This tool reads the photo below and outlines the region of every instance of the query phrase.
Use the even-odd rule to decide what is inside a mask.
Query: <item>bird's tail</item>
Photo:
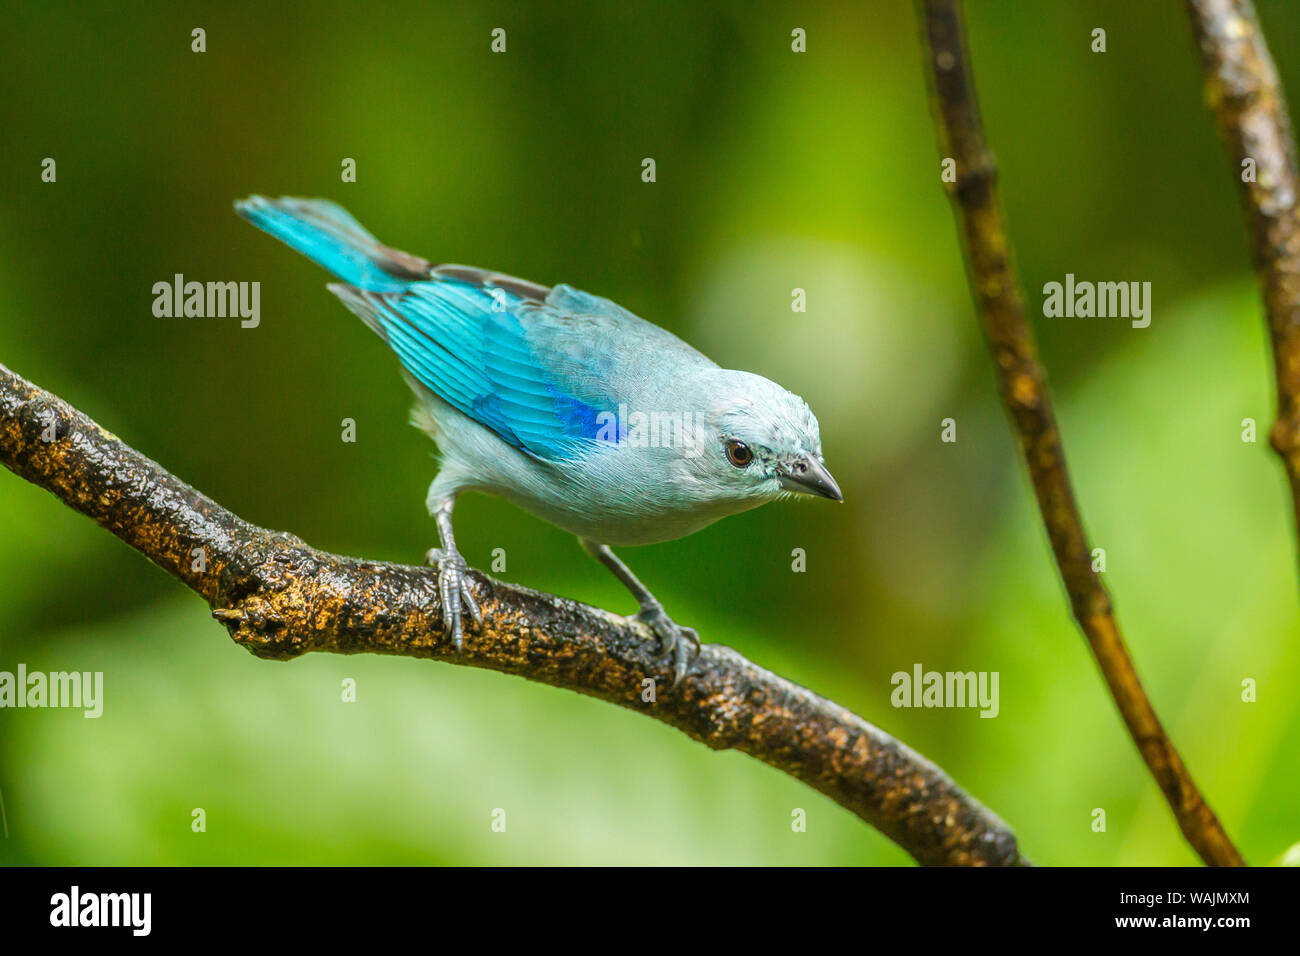
[[[412,281],[429,279],[431,264],[424,259],[383,245],[341,206],[327,200],[286,197],[275,199],[255,195],[235,202],[235,209],[245,219],[284,242],[351,285],[363,290],[377,292],[402,292]]]

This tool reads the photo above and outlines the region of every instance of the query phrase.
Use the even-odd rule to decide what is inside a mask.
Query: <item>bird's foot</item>
[[[633,619],[647,625],[659,641],[661,655],[672,658],[673,676],[672,687],[678,685],[685,675],[688,664],[699,654],[700,642],[697,634],[694,629],[676,624],[658,604],[645,606]]]
[[[472,593],[466,562],[457,551],[434,548],[427,552],[425,560],[427,564],[438,569],[439,594],[444,628],[457,652],[462,649],[462,611],[466,609],[476,626],[482,623],[481,611]]]

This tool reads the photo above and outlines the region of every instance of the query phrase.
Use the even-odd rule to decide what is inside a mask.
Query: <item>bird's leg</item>
[[[677,625],[666,613],[661,604],[639,580],[626,564],[617,557],[608,546],[580,538],[582,546],[587,553],[610,569],[635,597],[640,607],[635,619],[646,624],[659,640],[661,652],[666,656],[671,656],[673,664],[674,686],[684,677],[689,660],[687,644],[694,645],[690,657],[698,656],[700,644],[698,636],[693,629]]]
[[[455,498],[450,496],[433,501],[430,509],[437,525],[441,548],[430,549],[426,556],[426,563],[437,567],[439,592],[444,628],[458,653],[462,646],[462,608],[468,611],[476,625],[481,624],[482,618],[480,609],[471,591],[466,562],[456,549],[451,518]]]

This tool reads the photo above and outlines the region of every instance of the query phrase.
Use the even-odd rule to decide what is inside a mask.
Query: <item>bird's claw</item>
[[[426,564],[437,568],[439,593],[444,628],[458,654],[462,648],[462,610],[467,610],[476,626],[482,624],[482,613],[471,589],[466,562],[458,552],[432,548],[426,555]]]
[[[652,606],[641,609],[634,619],[646,625],[659,641],[661,655],[671,658],[673,671],[672,686],[677,686],[685,675],[689,663],[699,654],[700,641],[694,629],[676,624],[660,606]]]

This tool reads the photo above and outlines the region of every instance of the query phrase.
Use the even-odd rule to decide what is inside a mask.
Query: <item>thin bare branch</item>
[[[1270,436],[1272,446],[1282,459],[1289,478],[1296,524],[1300,529],[1300,219],[1297,214],[1297,198],[1300,182],[1290,119],[1279,79],[1250,0],[1188,0],[1187,6],[1202,57],[1207,102],[1216,114],[1221,135],[1236,166],[1274,352],[1278,410]]]
[[[366,561],[319,552],[290,535],[253,526],[216,504],[58,398],[0,366],[0,463],[102,525],[204,598],[235,641],[262,658],[289,659],[313,651],[405,655],[492,669],[589,695],[644,713],[715,749],[738,749],[810,785],[878,829],[925,865],[1025,865],[1013,833],[930,761],[849,711],[755,665],[727,647],[705,644],[682,683],[673,689],[648,633],[617,616],[569,600],[509,585],[471,572],[484,619],[458,656],[443,635],[435,575],[430,569]],[[657,700],[643,700],[653,679]]]
[[[1091,554],[1067,470],[1060,432],[1053,412],[1045,375],[1027,319],[996,186],[996,163],[984,137],[965,38],[964,19],[959,0],[918,0],[934,114],[942,155],[956,160],[957,178],[949,187],[977,311],[995,363],[998,386],[1020,443],[1058,569],[1077,619],[1133,740],[1169,804],[1186,839],[1208,865],[1243,865],[1242,859],[1201,794],[1161,724],[1139,680],[1122,637],[1106,591],[1091,565]]]

